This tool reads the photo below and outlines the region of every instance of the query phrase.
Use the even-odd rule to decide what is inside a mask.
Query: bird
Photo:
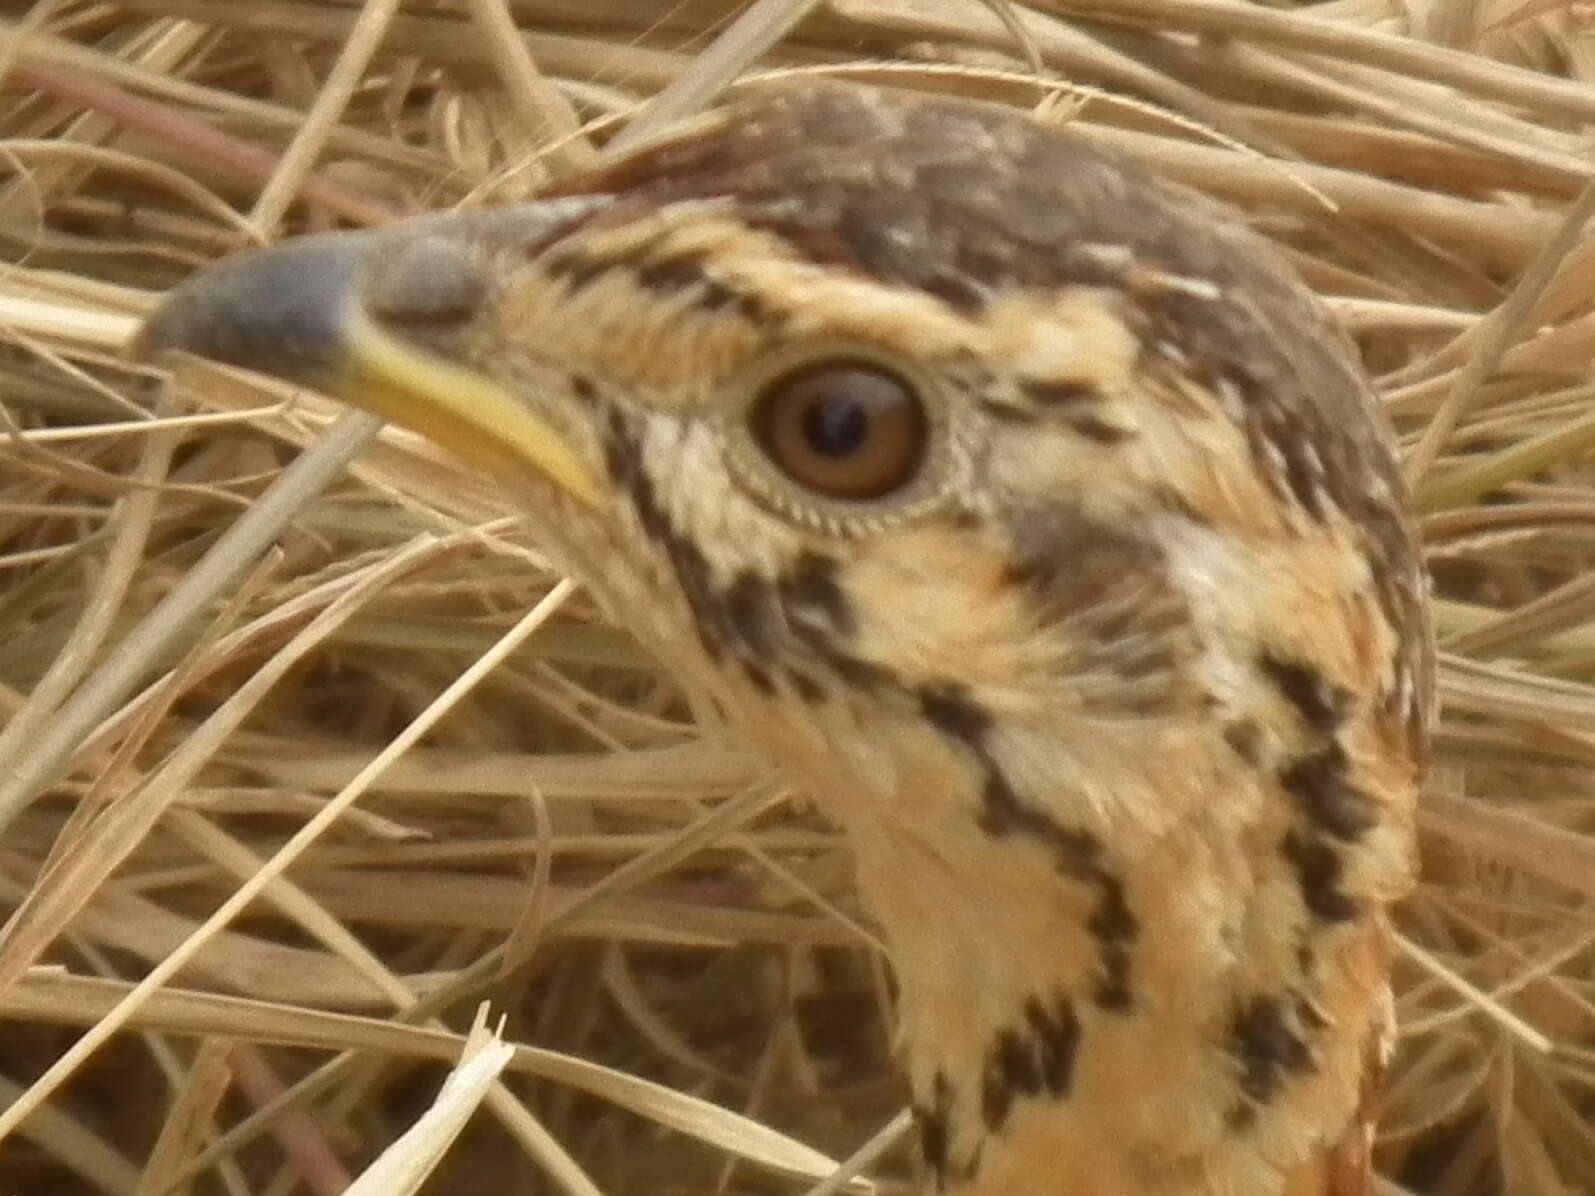
[[[426,214],[382,228],[314,235],[223,261],[175,289],[143,327],[141,351],[180,350],[317,386],[432,438],[537,514],[545,547],[678,676],[717,703],[748,750],[805,786],[843,831],[898,982],[898,1054],[911,1098],[923,1190],[960,1196],[1362,1196],[1372,1190],[1371,1142],[1380,1077],[1393,1043],[1391,908],[1414,883],[1414,814],[1433,714],[1434,660],[1419,547],[1394,440],[1353,343],[1282,255],[1237,213],[1076,128],[991,102],[813,81],[751,89],[518,207]]]

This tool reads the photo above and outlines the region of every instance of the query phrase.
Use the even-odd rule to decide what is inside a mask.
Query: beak
[[[530,467],[586,506],[598,506],[602,492],[593,470],[537,409],[535,397],[517,394],[489,374],[464,363],[452,352],[492,298],[494,249],[544,243],[609,202],[603,197],[579,197],[490,212],[454,213],[425,217],[381,230],[319,235],[241,256],[204,271],[172,292],[144,325],[133,345],[140,356],[174,349],[316,387],[361,408],[410,428],[477,465],[514,474]]]

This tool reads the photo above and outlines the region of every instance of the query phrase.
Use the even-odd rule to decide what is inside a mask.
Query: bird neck
[[[963,1196],[1279,1194],[1289,1191],[1288,1171],[1343,1130],[1357,1100],[1368,994],[1340,1005],[1324,973],[1383,975],[1382,937],[1358,930],[1331,944],[1304,945],[1298,882],[1271,846],[1284,831],[1258,775],[1193,724],[1146,739],[1147,728],[1099,727],[1070,758],[1058,745],[1025,744],[1023,734],[989,735],[981,751],[946,757],[933,742],[895,756],[894,796],[885,802],[857,801],[859,780],[835,810],[854,844],[862,892],[880,921],[900,982],[901,1042],[930,1185]]]

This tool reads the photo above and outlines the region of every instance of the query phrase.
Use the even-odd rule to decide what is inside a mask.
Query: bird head
[[[1075,134],[991,107],[812,84],[765,93],[694,122],[524,208],[428,217],[384,230],[306,239],[224,264],[180,289],[149,322],[142,340],[313,383],[425,434],[504,481],[573,570],[683,677],[712,691],[759,750],[808,781],[850,831],[904,980],[904,1025],[923,1041],[950,1016],[970,1029],[909,1058],[933,1169],[979,1169],[985,1139],[1075,1080],[1076,1043],[1123,1042],[1080,1058],[1078,1083],[1102,1089],[1163,1067],[1166,1093],[1138,1098],[1148,1126],[1161,1108],[1183,1128],[1139,1137],[1186,1161],[1290,1082],[1317,1086],[1344,1123],[1359,1067],[1349,1049],[1306,1068],[1323,987],[1310,944],[1362,926],[1407,884],[1408,805],[1421,745],[1429,669],[1416,555],[1389,438],[1351,347],[1274,251],[1222,210]],[[1188,1056],[1134,1047],[1134,1014],[1192,999],[1199,1028]],[[1225,1089],[1199,1116],[1188,1096],[1195,1086]]]

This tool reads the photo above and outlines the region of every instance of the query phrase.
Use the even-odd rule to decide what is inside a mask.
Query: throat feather
[[[894,804],[854,803],[833,809],[854,841],[863,893],[880,919],[901,983],[901,1035],[928,1180],[939,1190],[1026,1196],[1041,1178],[1103,1167],[1104,1142],[1115,1143],[1112,1186],[1073,1188],[1138,1196],[1176,1196],[1205,1167],[1255,1176],[1254,1192],[1270,1192],[1273,1142],[1304,1092],[1333,1105],[1348,1091],[1344,1059],[1323,1060],[1327,1032],[1313,935],[1356,932],[1309,919],[1289,859],[1254,847],[1278,835],[1291,810],[1210,721],[1106,723],[1059,741],[1055,719],[1030,728],[986,709],[969,691],[943,684],[919,689],[917,717],[903,731]],[[1037,1171],[1014,1161],[1038,1150],[1044,1162]],[[1179,811],[1157,820],[1137,819],[1136,810]],[[1123,1176],[1141,1172],[1145,1185],[1125,1188]],[[1278,1158],[1289,1158],[1304,1145],[1281,1143]]]

